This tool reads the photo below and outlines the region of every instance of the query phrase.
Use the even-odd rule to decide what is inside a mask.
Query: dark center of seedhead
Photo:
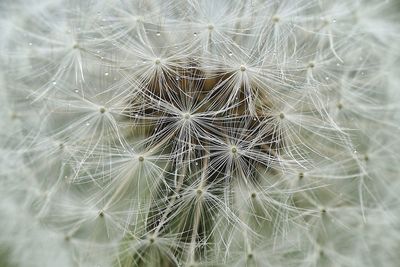
[[[261,94],[263,90],[257,90],[255,84],[250,88],[234,81],[242,78],[241,72],[247,71],[246,65],[240,65],[238,69],[225,73],[203,71],[195,61],[190,66],[173,69],[168,71],[162,69],[163,75],[147,80],[143,80],[142,88],[144,97],[130,105],[138,108],[133,110],[130,117],[142,128],[149,151],[156,147],[167,164],[162,179],[165,183],[154,196],[154,202],[151,208],[154,212],[148,217],[147,231],[159,236],[175,227],[183,227],[179,240],[184,243],[191,244],[193,226],[197,225],[195,232],[199,239],[205,238],[212,230],[211,222],[200,221],[192,225],[191,220],[180,223],[173,221],[180,218],[166,220],[167,216],[180,211],[175,208],[194,197],[190,205],[185,208],[188,212],[186,216],[197,216],[196,207],[201,207],[200,217],[211,218],[217,216],[209,203],[213,198],[224,198],[223,191],[217,188],[240,182],[244,182],[257,188],[262,185],[258,173],[261,167],[263,171],[272,171],[271,157],[278,160],[276,156],[281,146],[282,136],[274,132],[277,122],[284,117],[283,113],[277,115],[266,111],[273,110],[270,103],[262,103],[264,106],[257,106],[260,101],[255,101],[253,91]],[[250,200],[255,201],[258,193],[250,191],[249,194]],[[144,162],[144,156],[138,156],[137,161]],[[148,243],[154,243],[154,238],[147,237]],[[149,160],[149,166],[153,165],[154,157]],[[247,257],[252,258],[251,252]]]

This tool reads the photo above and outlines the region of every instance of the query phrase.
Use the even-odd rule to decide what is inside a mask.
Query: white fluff
[[[360,0],[281,0],[205,0],[93,1],[67,0],[15,1],[7,0],[0,3],[0,115],[0,266],[94,266],[109,267],[148,266],[152,267],[193,266],[269,266],[336,267],[398,266],[400,262],[400,200],[400,166],[400,66],[400,34],[399,5],[396,1]]]

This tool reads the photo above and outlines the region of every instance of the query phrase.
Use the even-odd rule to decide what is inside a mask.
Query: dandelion
[[[399,266],[400,179],[399,67],[400,7],[395,1],[356,0],[333,1],[321,0],[279,1],[271,0],[107,1],[26,0],[0,3],[0,59],[0,196],[0,266],[107,266],[111,267],[146,266],[153,267],[240,266]]]

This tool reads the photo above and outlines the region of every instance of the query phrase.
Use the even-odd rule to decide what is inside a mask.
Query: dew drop
[[[87,121],[86,126],[89,126],[91,124],[88,122]]]
[[[52,84],[55,85],[58,83],[55,81],[53,81]]]
[[[228,55],[231,56],[234,54],[231,52],[229,52]]]
[[[32,46],[33,44],[31,42],[27,45]]]
[[[331,79],[327,76],[326,78],[325,76],[325,80],[329,81],[327,80]]]
[[[197,37],[197,33],[195,31],[193,34],[194,37]]]
[[[77,89],[74,90],[75,93],[79,93],[79,90]]]
[[[332,22],[335,23],[338,21],[335,19],[333,19]]]
[[[107,72],[105,72],[104,75],[107,76],[110,74]]]
[[[157,36],[159,37],[161,34],[160,32],[157,32],[156,35]]]

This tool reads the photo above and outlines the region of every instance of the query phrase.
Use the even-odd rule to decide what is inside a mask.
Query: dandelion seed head
[[[0,196],[0,249],[13,266],[49,266],[55,262],[60,266],[224,266],[229,264],[267,266],[370,266],[378,262],[384,266],[395,267],[400,260],[397,250],[400,212],[398,168],[399,156],[399,49],[396,45],[400,30],[396,1],[350,0],[249,1],[209,0],[171,1],[95,1],[90,5],[77,1],[7,1],[0,5],[2,38],[0,42],[0,114],[4,114],[0,123]]]

